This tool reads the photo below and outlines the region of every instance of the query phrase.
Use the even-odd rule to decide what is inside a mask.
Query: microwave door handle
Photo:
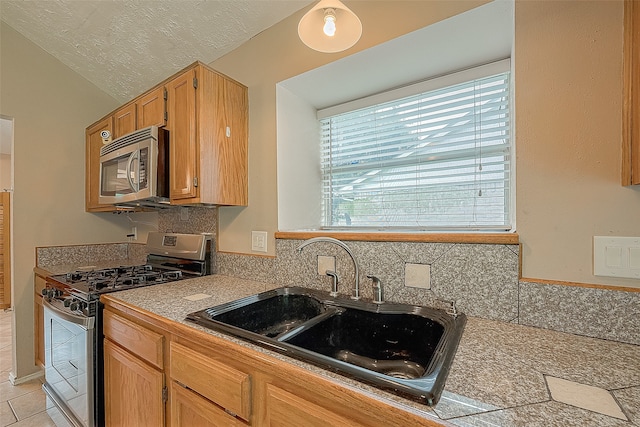
[[[134,160],[136,160],[139,156],[139,150],[137,150],[131,154],[128,161],[127,166],[126,173],[128,181],[130,186],[134,191],[134,192],[138,192],[139,190],[139,183],[134,183],[131,176],[132,165]],[[137,178],[138,171],[135,171]]]

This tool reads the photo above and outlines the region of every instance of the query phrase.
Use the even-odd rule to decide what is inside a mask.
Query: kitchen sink
[[[283,287],[189,314],[187,319],[206,327],[227,333],[282,353],[430,405],[437,403],[466,321],[464,314],[451,315],[441,310],[425,307],[391,303],[377,304],[340,297],[331,297],[328,293],[299,287]]]

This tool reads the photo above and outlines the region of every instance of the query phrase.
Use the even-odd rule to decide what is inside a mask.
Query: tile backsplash
[[[358,261],[360,290],[363,298],[372,298],[371,280],[365,276],[373,275],[382,280],[386,301],[441,307],[445,301],[455,301],[458,309],[468,315],[640,345],[640,292],[523,281],[519,279],[519,245],[346,241]],[[351,295],[354,282],[353,262],[343,249],[331,243],[315,243],[306,247],[300,252],[296,250],[303,240],[276,239],[276,258],[223,253],[217,253],[217,273],[221,274],[274,283],[281,286],[299,286],[324,290],[330,290],[331,278],[317,273],[317,259],[318,255],[335,256],[340,294]],[[430,265],[431,289],[408,287],[404,284],[406,263]]]

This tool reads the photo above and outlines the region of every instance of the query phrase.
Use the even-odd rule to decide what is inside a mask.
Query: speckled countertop
[[[441,420],[444,425],[471,426],[640,426],[640,346],[596,339],[479,318],[469,318],[439,403],[433,409],[311,365],[287,357],[224,334],[209,330],[185,321],[185,314],[278,287],[270,284],[218,275],[205,277],[112,293],[109,297],[118,299],[169,319],[249,347],[307,369],[328,378],[427,417]],[[194,301],[184,298],[202,293],[210,296]]]

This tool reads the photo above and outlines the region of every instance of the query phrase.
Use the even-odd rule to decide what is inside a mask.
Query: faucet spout
[[[334,244],[344,249],[350,257],[354,265],[355,275],[355,282],[354,293],[351,298],[355,300],[360,299],[359,288],[359,270],[357,262],[355,257],[353,253],[349,247],[343,242],[337,239],[330,237],[316,237],[304,241],[303,243],[298,246],[296,250],[301,253],[303,248],[313,243],[321,242],[330,243]]]

